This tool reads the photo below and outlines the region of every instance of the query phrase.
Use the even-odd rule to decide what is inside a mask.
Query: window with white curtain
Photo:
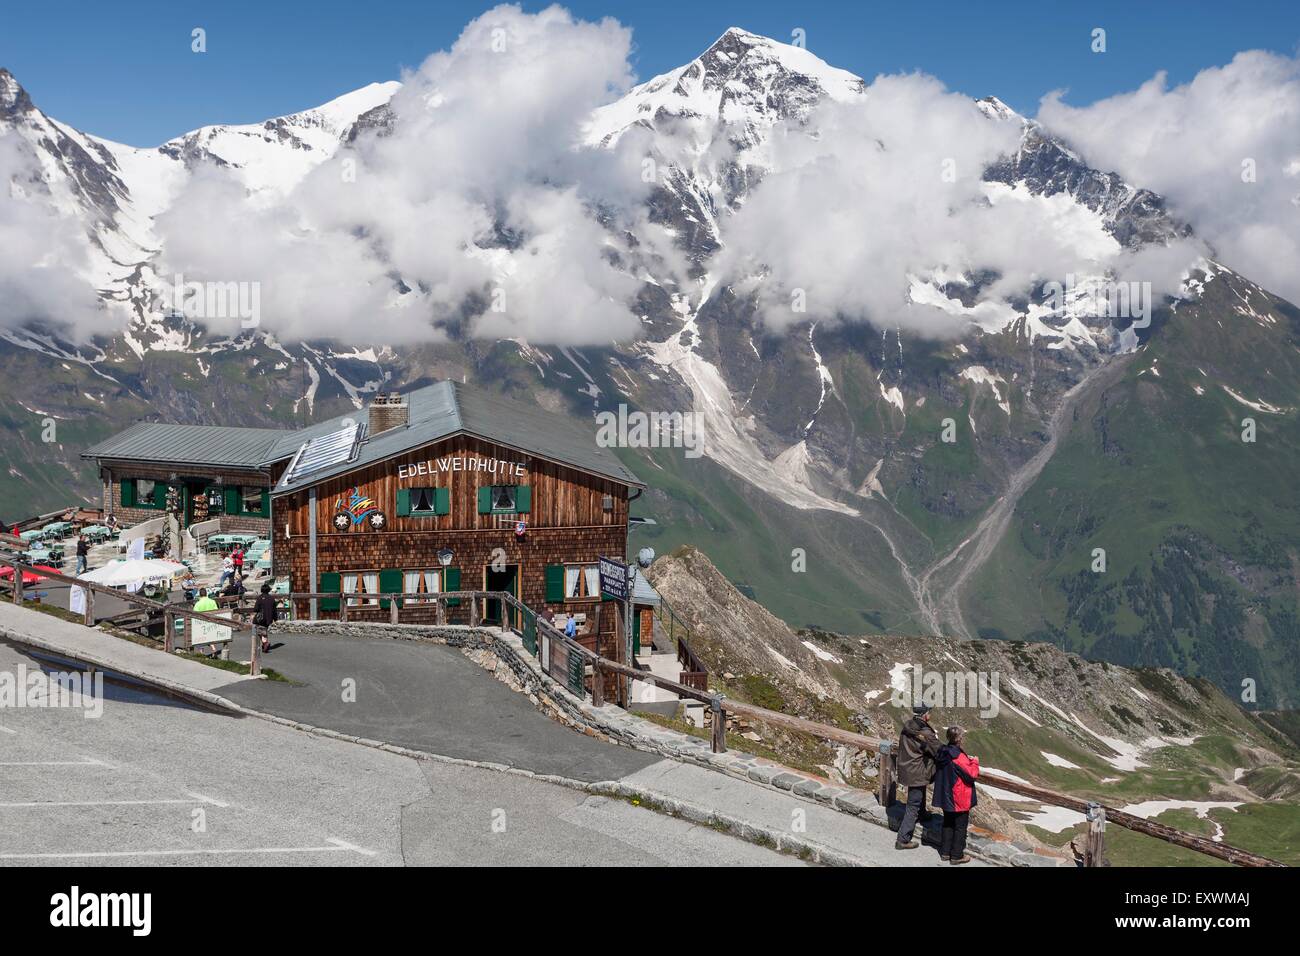
[[[433,600],[432,596],[441,591],[441,569],[423,569],[421,570],[404,570],[404,592],[411,594],[431,595],[427,597],[406,599],[410,604],[427,603]]]
[[[600,597],[599,578],[599,567],[595,564],[588,565],[565,565],[565,599],[588,599]]]
[[[492,511],[497,512],[505,512],[514,513],[516,510],[517,490],[516,486],[491,486],[491,495]]]
[[[143,504],[147,507],[157,506],[156,496],[158,483],[151,479],[142,479],[136,479],[136,500],[137,504]]]
[[[342,590],[345,595],[357,595],[376,594],[379,590],[379,575],[377,571],[351,571],[341,573]],[[375,605],[379,602],[377,597],[368,598],[349,596],[345,598],[349,607],[354,607],[362,604]]]
[[[412,514],[436,514],[436,489],[432,487],[412,488],[410,492],[410,510]]]

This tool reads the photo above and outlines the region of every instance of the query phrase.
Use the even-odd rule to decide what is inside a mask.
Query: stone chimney
[[[409,424],[409,409],[405,398],[398,394],[377,393],[368,408],[368,438],[398,427]]]

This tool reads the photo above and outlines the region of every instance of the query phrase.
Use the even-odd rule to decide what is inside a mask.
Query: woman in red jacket
[[[936,761],[936,773],[934,781],[934,805],[943,811],[940,850],[941,859],[956,865],[968,863],[971,858],[965,855],[965,849],[970,810],[977,804],[975,781],[979,774],[979,759],[967,755],[962,746],[965,732],[961,727],[949,727],[946,733],[948,744],[940,749]]]

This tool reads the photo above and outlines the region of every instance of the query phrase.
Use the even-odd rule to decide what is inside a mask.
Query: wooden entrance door
[[[505,565],[504,570],[495,570],[489,565],[484,568],[484,590],[508,592],[517,598],[519,594],[519,564]],[[503,602],[496,599],[490,599],[485,602],[485,620],[506,627],[514,626],[516,613],[510,606],[503,607]]]

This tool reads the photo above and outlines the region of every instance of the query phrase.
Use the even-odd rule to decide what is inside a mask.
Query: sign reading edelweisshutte
[[[528,467],[523,463],[483,457],[459,455],[432,459],[417,463],[400,465],[398,469],[399,480],[456,472],[472,472],[485,473],[505,479],[514,479],[526,477]]]

